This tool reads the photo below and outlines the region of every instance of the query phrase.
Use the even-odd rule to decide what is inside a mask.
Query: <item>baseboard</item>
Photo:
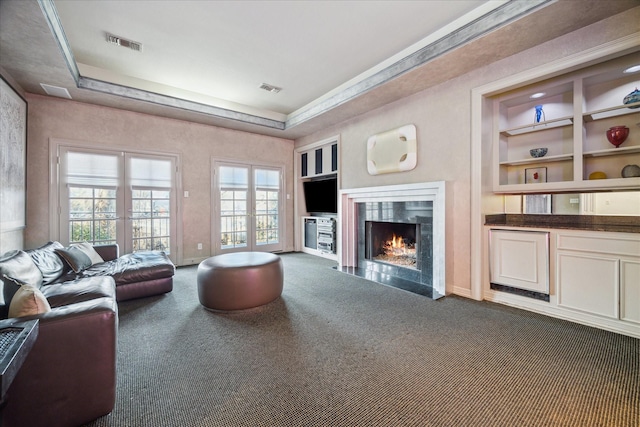
[[[471,293],[471,289],[459,287],[454,285],[452,294],[468,298],[472,298]]]
[[[593,314],[561,307],[553,303],[550,303],[492,290],[485,290],[484,299],[491,302],[498,303],[568,321],[629,336],[636,338],[640,338],[640,324],[602,317]]]
[[[181,264],[176,265],[181,267],[184,266],[196,265],[208,258],[209,257],[200,257],[196,258],[192,258],[184,259]]]

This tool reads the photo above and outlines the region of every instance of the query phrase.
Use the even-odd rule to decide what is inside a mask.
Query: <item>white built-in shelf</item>
[[[546,163],[564,161],[569,161],[573,159],[573,154],[563,154],[561,155],[547,156],[536,158],[530,158],[519,160],[510,161],[506,161],[500,162],[500,165],[512,166],[532,164]]]
[[[618,190],[635,189],[640,187],[640,177],[634,177],[632,178],[612,178],[592,180],[585,179],[578,181],[563,181],[540,183],[528,183],[506,184],[500,185],[499,190],[493,191],[497,194],[534,194],[575,191],[580,192],[588,190],[605,190],[613,188]]]
[[[640,102],[621,104],[630,87],[637,87],[637,76],[627,75],[622,71],[637,63],[638,47],[633,52],[618,58],[587,66],[578,70],[568,70],[567,74],[551,76],[546,80],[525,82],[519,87],[515,87],[509,79],[504,92],[493,97],[492,135],[493,191],[499,194],[514,194],[598,191],[640,190],[640,178],[621,178],[619,172],[625,164],[640,164]],[[608,144],[604,138],[605,130],[613,125],[624,125],[630,129],[628,140],[618,148]],[[524,183],[528,168],[546,167],[546,182],[534,183]],[[537,123],[529,122],[536,103],[544,105],[547,120]],[[529,157],[529,150],[537,147],[550,147],[549,155],[538,158]],[[603,171],[612,178],[599,180],[589,180],[588,176],[594,171]],[[530,99],[531,93],[544,92],[545,97],[535,100]]]
[[[584,113],[583,116],[585,122],[589,122],[602,119],[622,116],[635,113],[640,113],[640,102],[634,103],[607,108]]]
[[[504,136],[511,136],[518,135],[535,132],[547,130],[555,128],[569,126],[573,124],[573,117],[563,117],[556,119],[548,120],[533,124],[511,128],[500,131],[500,134]]]
[[[595,157],[610,156],[631,154],[636,153],[640,153],[640,146],[631,146],[627,147],[621,147],[608,149],[589,151],[583,153],[583,157]]]

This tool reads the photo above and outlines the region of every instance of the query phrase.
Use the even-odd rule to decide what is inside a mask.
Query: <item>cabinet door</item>
[[[513,231],[503,230],[490,230],[491,283],[533,291],[549,295],[549,252],[548,245],[549,233],[543,232]]]
[[[337,172],[338,170],[338,145],[336,144],[332,144],[331,147],[331,167],[330,172]]]
[[[306,178],[309,174],[308,165],[308,153],[302,153],[300,158],[301,160],[301,176]]]
[[[619,259],[570,251],[559,251],[557,257],[558,306],[576,309],[612,318],[618,318],[618,294],[619,272]]]
[[[324,146],[307,151],[300,154],[300,177],[305,178],[309,178],[331,174],[335,174],[338,170],[338,146],[335,142],[334,144]]]
[[[640,261],[622,260],[620,266],[620,319],[640,324]]]

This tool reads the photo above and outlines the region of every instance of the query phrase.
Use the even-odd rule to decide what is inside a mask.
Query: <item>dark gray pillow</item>
[[[91,266],[92,262],[90,258],[81,250],[76,247],[69,247],[62,249],[55,249],[55,251],[69,266],[76,274]]]
[[[2,275],[3,289],[4,304],[9,308],[11,301],[13,297],[17,291],[23,285],[29,284],[20,280],[6,275]]]

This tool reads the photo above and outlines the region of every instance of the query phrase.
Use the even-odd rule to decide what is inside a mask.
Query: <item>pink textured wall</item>
[[[49,215],[52,208],[49,204],[49,142],[51,138],[86,142],[98,148],[153,151],[177,154],[181,156],[183,190],[189,191],[189,198],[182,198],[183,210],[183,240],[177,243],[183,248],[183,258],[187,261],[209,256],[211,252],[211,159],[234,160],[262,164],[283,165],[285,173],[285,191],[289,193],[293,190],[293,141],[289,140],[165,118],[49,97],[28,94],[29,111],[28,124],[28,167],[27,228],[25,234],[25,248],[33,248],[55,237],[49,228]],[[285,201],[285,250],[293,250],[293,207],[292,198]],[[203,250],[197,251],[197,242],[203,242]]]
[[[343,189],[436,181],[446,181],[447,189],[446,270],[447,290],[469,297],[471,290],[471,180],[481,180],[482,176],[471,176],[471,90],[491,82],[551,62],[637,32],[640,18],[640,6],[624,13],[602,21],[520,53],[477,69],[461,76],[334,126],[296,140],[296,149],[335,135],[341,136],[341,185]],[[415,124],[417,129],[418,153],[416,170],[375,176],[368,175],[366,161],[366,141],[372,135],[399,127],[406,124]]]

